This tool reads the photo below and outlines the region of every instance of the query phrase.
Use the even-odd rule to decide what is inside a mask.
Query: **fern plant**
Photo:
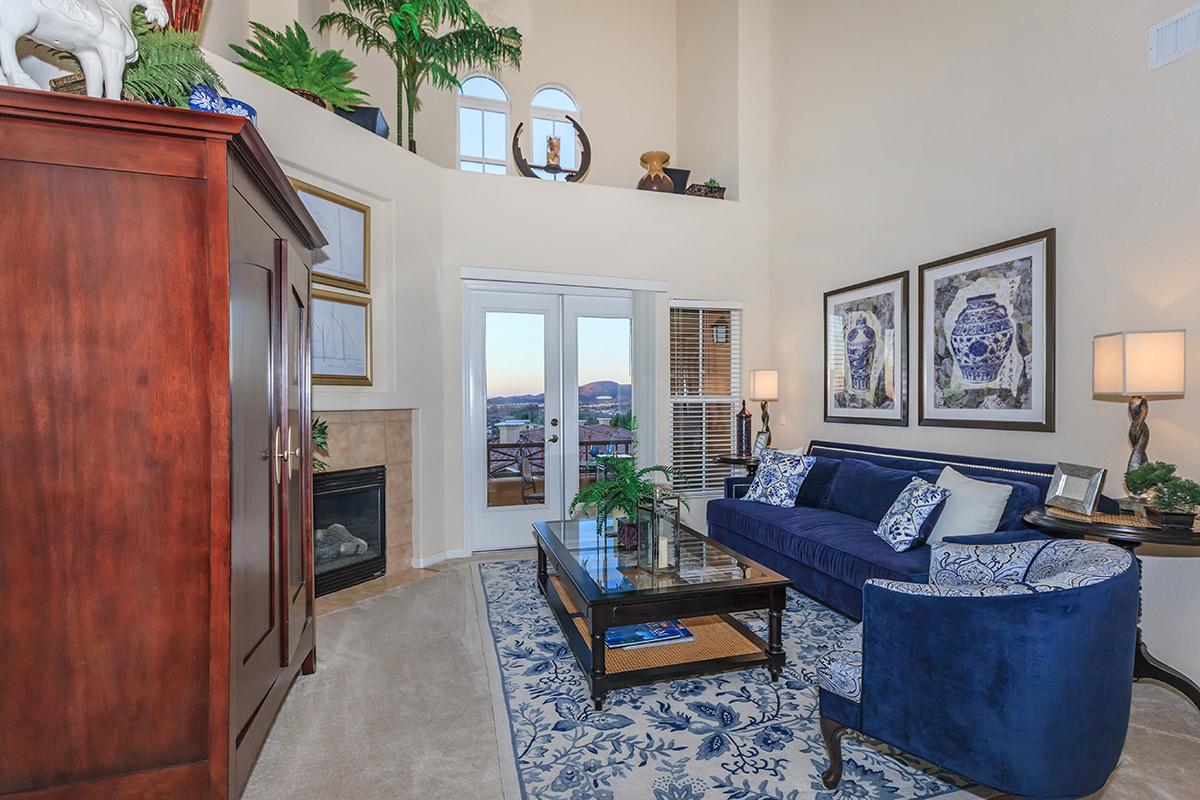
[[[312,420],[311,427],[311,435],[314,453],[312,459],[314,471],[323,471],[328,468],[329,464],[317,456],[319,454],[329,456],[328,445],[328,422],[318,417]]]
[[[204,85],[223,91],[224,86],[218,73],[205,59],[198,46],[199,36],[198,32],[156,28],[148,22],[142,9],[134,10],[131,22],[139,47],[139,58],[127,67],[124,77],[124,91],[131,100],[163,103],[182,108],[188,107],[189,96],[197,86]]]
[[[604,479],[580,488],[572,500],[568,514],[573,517],[581,506],[586,513],[588,508],[595,507],[597,520],[603,525],[611,513],[616,510],[622,511],[629,520],[637,519],[639,503],[656,497],[657,487],[651,476],[660,475],[672,482],[684,480],[684,474],[675,468],[660,465],[638,468],[636,464],[636,456],[610,456],[598,456],[597,462],[606,473],[611,473],[613,477]],[[635,438],[638,426],[636,417],[630,412],[624,425]],[[681,504],[687,508],[687,503],[681,499]]]
[[[242,59],[240,65],[286,89],[310,93],[327,105],[346,110],[363,103],[367,94],[353,86],[355,63],[343,56],[342,51],[330,49],[319,53],[312,45],[307,34],[297,22],[279,32],[257,22],[251,22],[254,38],[247,41],[246,46],[231,44],[230,48]]]

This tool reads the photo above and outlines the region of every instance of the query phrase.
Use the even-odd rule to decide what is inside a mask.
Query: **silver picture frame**
[[[1091,516],[1095,510],[1106,473],[1106,469],[1059,462],[1056,467],[1046,496],[1045,505]]]

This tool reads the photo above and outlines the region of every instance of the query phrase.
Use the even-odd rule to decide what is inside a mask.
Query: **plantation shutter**
[[[683,301],[673,301],[670,311],[670,390],[672,425],[672,465],[686,477],[680,486],[684,494],[720,494],[732,470],[731,466],[713,463],[712,456],[731,453],[735,450],[734,417],[739,407],[741,366],[740,355],[740,309]]]

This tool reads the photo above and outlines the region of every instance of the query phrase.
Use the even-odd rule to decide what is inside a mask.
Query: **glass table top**
[[[595,519],[540,522],[548,533],[559,541],[601,592],[610,594],[760,578],[773,578],[777,576],[718,547],[706,537],[681,527],[679,534],[679,567],[670,571],[654,573],[638,568],[637,552],[618,550],[616,536],[607,536],[599,530]]]

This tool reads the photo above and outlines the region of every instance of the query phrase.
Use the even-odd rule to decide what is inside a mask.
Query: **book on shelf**
[[[610,648],[638,648],[681,643],[696,638],[680,620],[663,621],[630,625],[609,629],[605,635],[606,646]]]

